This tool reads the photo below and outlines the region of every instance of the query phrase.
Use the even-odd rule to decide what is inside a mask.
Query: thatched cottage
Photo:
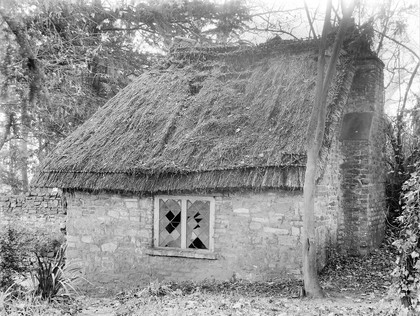
[[[301,274],[302,190],[305,165],[306,131],[315,93],[317,53],[317,42],[274,41],[254,47],[176,47],[164,64],[144,74],[114,97],[89,120],[59,144],[54,153],[47,158],[33,184],[40,187],[58,187],[63,189],[67,197],[68,257],[83,265],[88,280],[111,284],[115,282],[134,283],[152,279],[196,280],[205,278],[226,279],[234,276],[253,280],[272,279]],[[352,54],[343,50],[328,98],[328,118],[319,171],[316,201],[316,227],[319,267],[324,265],[332,248],[351,254],[364,254],[380,244],[384,232],[383,97],[383,63],[371,53]]]

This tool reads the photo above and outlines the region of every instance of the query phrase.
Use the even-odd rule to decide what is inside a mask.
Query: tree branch
[[[250,15],[251,18],[256,17],[263,16],[268,14],[283,13],[298,11],[299,11],[305,8],[300,7],[298,8],[297,8],[286,10],[278,10],[263,12],[261,13],[257,13]]]
[[[300,39],[293,34],[289,32],[281,30],[275,29],[264,28],[260,28],[254,27],[255,28],[250,28],[247,30],[252,31],[262,32],[260,31],[268,32],[279,33],[286,34],[292,37],[297,40]]]
[[[418,54],[412,49],[407,46],[399,41],[391,37],[380,31],[374,29],[375,32],[388,39],[392,41],[406,49],[411,53],[419,60],[420,60],[420,58]]]
[[[308,18],[309,26],[310,24],[310,29],[313,35],[314,40],[317,36],[314,28],[313,25],[310,15],[309,10],[307,5],[306,0],[304,0],[304,6],[307,18]]]
[[[401,108],[401,114],[405,109],[408,96],[410,90],[414,79],[420,66],[420,61],[419,61],[416,66],[413,72],[412,73],[406,89],[403,101]]]

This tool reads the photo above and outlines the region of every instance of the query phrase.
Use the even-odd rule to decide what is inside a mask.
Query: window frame
[[[153,248],[157,250],[167,251],[168,253],[172,253],[172,256],[176,256],[185,253],[209,254],[214,252],[214,235],[215,213],[215,198],[208,196],[173,195],[156,195],[154,198],[154,220],[153,243]],[[208,249],[187,248],[187,244],[186,240],[187,234],[187,200],[192,202],[199,201],[210,201],[209,228],[209,245]],[[159,246],[159,220],[160,216],[159,201],[161,199],[166,199],[181,200],[181,247],[163,247]],[[207,259],[213,259],[212,257]]]

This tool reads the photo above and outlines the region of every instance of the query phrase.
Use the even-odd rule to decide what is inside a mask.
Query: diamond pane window
[[[169,199],[165,200],[160,198],[159,203],[159,247],[181,247],[181,200]]]
[[[165,196],[155,196],[155,202],[154,243],[154,247],[176,248],[188,250],[203,251],[213,251],[214,217],[214,198],[210,197]]]
[[[210,201],[204,201],[198,200],[193,202],[189,200],[187,202],[187,248],[205,249],[209,249],[209,238],[210,216]]]

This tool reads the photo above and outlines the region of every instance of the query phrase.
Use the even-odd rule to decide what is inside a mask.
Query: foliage
[[[28,267],[26,263],[30,252],[28,245],[30,241],[30,237],[26,235],[24,231],[14,226],[7,226],[6,228],[0,237],[0,289],[4,290],[12,286],[17,275],[20,275],[28,271]]]
[[[329,291],[340,292],[359,291],[365,295],[376,296],[383,291],[387,291],[392,283],[391,273],[395,267],[396,250],[392,244],[396,237],[396,233],[387,226],[385,238],[380,248],[373,251],[369,254],[362,257],[350,257],[345,254],[332,251],[327,264],[321,272],[320,277],[323,288]]]
[[[399,238],[394,242],[399,254],[397,261],[397,266],[392,274],[397,278],[396,288],[404,306],[409,307],[415,310],[420,311],[420,245],[420,215],[419,211],[420,201],[420,165],[417,164],[416,169],[408,180],[403,184],[403,194],[401,199],[402,209],[402,213],[398,220],[401,225],[401,230]]]
[[[9,293],[0,291],[0,316],[45,316],[68,315],[77,315],[78,309],[74,301],[56,302],[52,303],[41,299],[39,296],[35,296],[33,292],[21,292],[17,296],[14,291],[10,291]],[[1,301],[4,294],[8,295],[5,301]]]
[[[0,48],[1,68],[1,97],[4,101],[0,109],[6,118],[4,137],[0,137],[0,148],[7,144],[1,154],[3,161],[0,176],[4,183],[10,186],[15,194],[27,189],[27,179],[44,156],[60,141],[89,118],[97,109],[151,65],[157,62],[170,48],[174,40],[179,37],[202,42],[227,42],[237,38],[249,16],[243,1],[237,0],[227,1],[223,4],[201,0],[173,1],[150,0],[132,4],[122,2],[110,5],[100,1],[66,1],[34,0],[18,1],[10,0],[0,7],[0,15],[4,21],[0,37],[7,45]]]
[[[13,285],[19,284],[21,280],[28,278],[30,274],[36,266],[36,257],[42,258],[42,260],[52,257],[57,253],[64,241],[63,235],[57,236],[28,227],[15,222],[12,222],[3,228],[0,237],[0,289],[4,290]]]
[[[64,292],[64,295],[69,295],[73,292],[76,292],[74,285],[75,281],[80,278],[79,269],[77,268],[69,268],[69,267],[65,260],[65,252],[66,246],[64,245],[60,247],[53,261],[41,257],[37,254],[36,256],[38,265],[34,275],[38,285],[35,294],[40,296],[42,299],[50,301],[52,299],[58,296],[60,291]]]
[[[12,285],[5,289],[0,289],[0,313],[5,310],[6,307],[9,302],[10,302],[12,295],[13,290],[12,289],[13,285]]]

